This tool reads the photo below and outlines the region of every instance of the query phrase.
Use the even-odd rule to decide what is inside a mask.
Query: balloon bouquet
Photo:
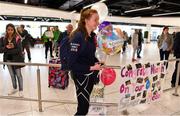
[[[124,36],[123,35],[122,31],[118,28],[116,28],[116,32],[115,33],[113,27],[111,23],[107,21],[103,21],[99,26],[99,29],[97,37],[98,45],[101,50],[107,55],[114,55],[120,52],[121,49],[123,44],[123,39],[120,39]]]
[[[107,59],[107,56],[118,54],[121,50],[123,43],[123,35],[122,31],[118,28],[114,29],[117,31],[115,32],[111,23],[107,21],[103,21],[99,26],[98,28],[99,28],[97,36],[97,41],[99,49],[101,50],[106,57]],[[110,68],[104,68],[101,73],[100,78],[101,78],[101,82],[106,86],[106,85],[110,85],[115,81],[116,75],[114,69]]]
[[[122,47],[123,43],[123,34],[121,30],[117,28],[115,29],[113,29],[113,27],[111,23],[107,21],[103,21],[106,17],[108,14],[108,10],[107,6],[103,3],[96,3],[95,5],[90,8],[93,9],[97,10],[100,18],[100,22],[103,22],[99,25],[98,29],[97,38],[98,49],[97,50],[98,53],[97,56],[101,62],[105,62],[107,58],[107,56],[114,55],[119,53]],[[100,79],[104,86],[100,88],[94,88],[94,91],[96,91],[91,93],[95,93],[95,97],[96,95],[98,99],[99,95],[102,99],[104,95],[104,87],[107,86],[111,85],[115,80],[116,78],[116,73],[114,69],[112,68],[108,68],[106,67],[101,70],[103,71],[100,71]],[[101,58],[103,55],[105,59],[101,59]]]
[[[93,9],[97,10],[100,18],[100,22],[102,22],[98,27],[97,40],[99,51],[97,50],[98,52],[99,60],[102,62],[105,62],[107,58],[107,56],[112,55],[118,54],[120,51],[122,47],[123,43],[123,34],[121,30],[119,28],[113,29],[113,27],[111,23],[107,21],[104,21],[108,14],[108,9],[106,5],[107,4],[101,3],[97,3],[90,8]],[[116,77],[116,73],[115,73],[114,69],[110,68],[103,68],[100,75],[101,81],[104,85],[104,86],[109,85],[110,85],[114,82]],[[104,61],[102,61],[101,57],[104,56]]]
[[[122,31],[118,28],[114,29],[117,31],[115,32],[114,33],[113,27],[111,23],[107,21],[103,21],[99,26],[98,28],[99,28],[98,32],[97,37],[98,46],[100,49],[104,54],[107,59],[107,56],[118,54],[121,50],[123,43],[123,38],[122,40],[123,35]],[[116,77],[116,73],[115,73],[114,69],[110,68],[104,68],[104,70],[103,68],[100,76],[101,80],[101,81],[105,86],[110,85],[114,82]]]

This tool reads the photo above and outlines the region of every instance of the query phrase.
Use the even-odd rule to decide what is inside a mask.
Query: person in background
[[[59,38],[58,44],[59,43],[60,45],[61,40],[64,39],[70,35],[73,30],[73,28],[72,24],[69,24],[66,26],[66,30],[63,32],[62,33],[60,37]]]
[[[47,29],[44,33],[42,37],[43,41],[45,44],[45,57],[47,60],[47,54],[50,47],[50,54],[51,58],[53,58],[52,49],[52,45],[53,43],[52,42],[54,37],[53,32],[52,32],[50,27],[47,27]]]
[[[6,62],[18,62],[20,58],[23,58],[22,51],[21,38],[17,35],[15,27],[13,24],[8,24],[6,27],[6,32],[5,37],[1,38],[0,47],[0,53],[4,53],[3,57],[3,61]],[[19,66],[7,65],[12,81],[13,89],[7,94],[9,95],[16,94],[14,93],[18,92],[17,87],[17,83],[18,81],[19,91],[19,96],[22,97],[23,97],[23,78],[21,72],[21,68],[17,67]]]
[[[63,39],[69,39],[69,36],[70,36],[71,32],[73,31],[73,27],[72,24],[69,24],[66,26],[66,30],[64,32],[61,33],[61,35],[59,36],[59,39],[58,39],[58,48],[59,50],[58,51],[60,51],[60,48],[61,46],[60,45]],[[60,53],[60,52],[59,52]],[[58,55],[59,56],[59,55]],[[71,71],[70,72],[71,72]],[[70,73],[71,74],[71,73]],[[71,77],[72,77],[72,76]]]
[[[23,52],[25,48],[25,50],[26,50],[29,62],[30,60],[31,62],[31,57],[30,46],[30,42],[31,36],[28,32],[28,31],[24,29],[25,26],[24,25],[20,25],[20,28],[18,29],[19,31],[18,32],[22,38],[22,42]]]
[[[172,34],[173,38],[173,42],[174,41],[176,34],[176,32],[173,32]]]
[[[134,31],[132,38],[132,42],[131,42],[133,47],[133,51],[132,62],[138,61],[135,59],[135,54],[138,48],[138,29],[135,29],[135,33]]]
[[[101,69],[101,67],[96,57],[95,58],[96,44],[96,34],[92,31],[96,30],[96,29],[99,24],[99,16],[96,10],[92,9],[83,9],[80,14],[80,20],[79,20],[77,29],[70,34],[70,43],[69,64],[74,81],[76,89],[76,94],[78,103],[76,115],[86,115],[88,112],[90,100],[90,97],[94,84],[95,75],[92,73]],[[96,77],[97,79],[97,74]]]
[[[142,42],[143,40],[142,29],[139,29],[138,36],[138,43],[137,54],[137,58],[141,58],[140,54],[142,50]]]
[[[53,33],[54,35],[54,40],[53,38],[54,45],[53,43],[54,46],[53,47],[56,54],[56,57],[58,57],[58,40],[60,37],[59,36],[61,35],[61,31],[59,30],[58,26],[55,26]]]
[[[163,31],[160,37],[157,42],[158,44],[159,51],[160,55],[160,60],[168,60],[169,59],[169,55],[172,49],[173,45],[173,37],[170,33],[169,35],[169,31],[168,33],[169,29],[168,27],[164,27],[163,30]],[[168,63],[166,63],[166,68],[168,68]]]
[[[175,59],[179,59],[180,57],[180,32],[177,32],[174,40],[173,50],[174,52],[174,56],[177,58]],[[176,61],[174,73],[173,72],[171,83],[171,87],[175,87],[177,73],[177,69],[179,61]],[[179,81],[179,86],[180,84],[180,79]]]
[[[64,38],[66,36],[69,36],[73,30],[73,28],[72,24],[68,24],[66,27],[66,30],[63,34]]]
[[[16,29],[17,34],[20,38],[21,37],[22,40],[21,34],[20,36],[20,33],[22,33],[22,30],[20,26],[19,25]]]
[[[132,39],[131,34],[128,39],[128,44],[133,44],[131,43]]]
[[[157,37],[157,41],[160,37],[160,36],[159,34]]]
[[[123,47],[123,50],[122,54],[125,53],[127,45],[128,37],[128,36],[127,32],[123,31],[123,33],[124,37],[123,35],[124,41],[122,49]]]

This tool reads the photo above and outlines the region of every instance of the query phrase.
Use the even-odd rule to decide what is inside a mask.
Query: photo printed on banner
[[[161,96],[162,92],[162,82],[166,73],[165,74],[166,70],[165,63],[163,62],[159,62],[157,63],[150,63],[142,64],[140,63],[128,65],[121,68],[120,73],[120,82],[119,91],[120,95],[119,104],[119,110],[123,110],[129,107],[131,107],[140,104],[144,104],[154,102],[159,100]]]

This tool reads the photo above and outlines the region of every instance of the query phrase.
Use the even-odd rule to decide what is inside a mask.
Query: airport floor
[[[0,116],[14,115],[17,116],[72,116],[76,111],[76,104],[58,103],[43,103],[43,112],[38,112],[38,103],[34,101],[28,101],[5,99],[0,99]],[[174,66],[175,62],[170,62],[164,82],[163,89],[169,89],[169,90],[164,92],[161,99],[157,102],[149,104],[140,105],[128,108],[128,115],[145,115],[143,116],[152,115],[166,115],[175,116],[180,115],[180,110],[179,106],[180,102],[180,97],[175,96],[171,95],[174,93],[174,89],[170,89],[171,88],[170,83],[173,71],[174,71]],[[42,100],[59,100],[76,102],[74,82],[70,79],[68,89],[62,90],[48,87],[48,67],[40,67],[41,80]],[[30,98],[37,99],[37,78],[36,74],[37,66],[27,66],[22,69],[23,80],[24,82],[24,98]],[[156,42],[153,42],[148,44],[143,44],[141,56],[143,57],[136,62],[143,62],[141,63],[150,62],[154,62],[159,61],[159,52],[157,47]],[[106,59],[106,64],[109,65],[119,66],[122,65],[132,64],[132,48],[129,44],[126,51],[123,55],[122,53],[112,56],[108,56]],[[107,103],[119,103],[119,81],[120,81],[118,77],[120,76],[118,72],[121,69],[115,69],[117,76],[116,81],[112,85],[105,87],[105,91],[104,102]],[[7,96],[8,91],[12,88],[11,80],[7,68],[3,69],[3,64],[0,67],[0,96]],[[31,63],[48,63],[49,57],[46,61],[44,53],[44,47],[36,46],[31,49],[32,59]],[[119,111],[117,106],[107,106],[106,109],[106,115],[124,115]],[[0,60],[1,62],[4,55],[0,54]],[[173,55],[170,55],[170,59],[174,59]],[[17,98],[18,93],[12,96]],[[26,58],[26,62],[28,62],[27,57]],[[178,90],[179,95],[180,94],[180,90]],[[92,114],[88,114],[91,115],[95,116]]]

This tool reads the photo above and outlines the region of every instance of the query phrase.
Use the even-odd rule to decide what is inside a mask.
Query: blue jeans
[[[160,60],[164,60],[168,60],[169,58],[170,51],[163,51],[161,48],[159,52],[160,54]],[[168,67],[168,61],[166,64],[166,70]],[[165,56],[165,59],[164,58]]]
[[[137,49],[137,57],[140,57],[140,54],[142,50],[142,45],[139,45]]]
[[[17,81],[18,79],[19,91],[23,91],[23,80],[21,72],[21,68],[16,69],[15,67],[11,65],[7,65],[11,78],[13,87],[15,89],[17,89]]]

